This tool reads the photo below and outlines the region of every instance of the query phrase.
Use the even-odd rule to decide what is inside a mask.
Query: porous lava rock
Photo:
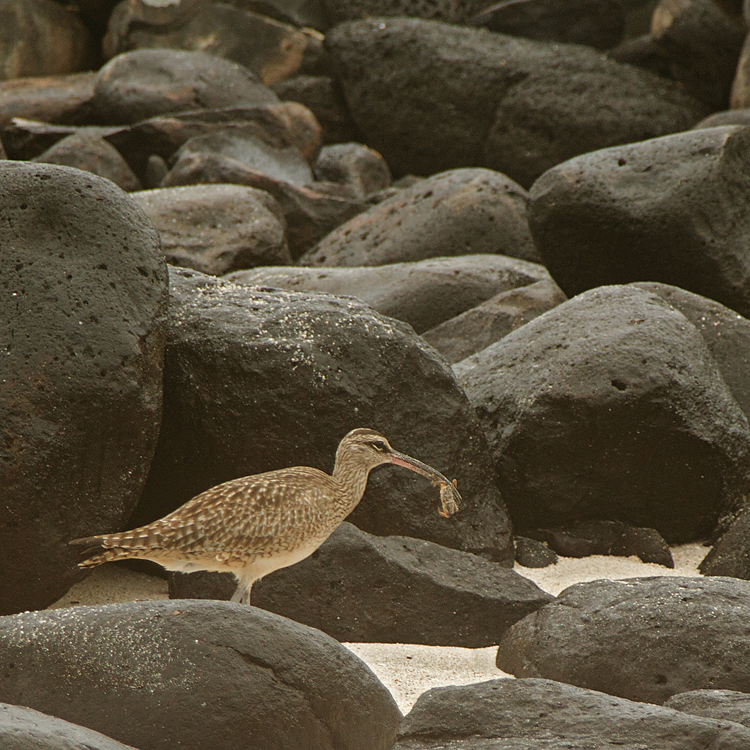
[[[739,507],[745,497],[750,437],[747,419],[730,392],[702,336],[683,314],[654,294],[628,285],[592,289],[540,316],[480,352],[454,365],[454,371],[480,416],[494,456],[499,487],[519,530],[565,524],[582,519],[617,520],[655,529],[670,543],[692,541],[710,534],[720,514]]]
[[[487,169],[457,169],[435,175],[400,191],[343,224],[326,236],[312,249],[300,258],[299,264],[313,266],[375,266],[398,262],[412,262],[427,258],[492,253],[508,255],[534,262],[540,261],[530,233],[526,213],[528,194],[522,187],[504,175]]]
[[[618,63],[587,47],[526,40],[478,29],[413,18],[372,18],[340,24],[329,31],[324,42],[334,61],[354,120],[370,145],[384,155],[396,177],[408,173],[427,175],[459,167],[487,167],[503,173],[527,188],[547,169],[576,155],[622,143],[629,143],[684,130],[709,113],[706,107],[684,93],[678,84],[633,66]]]
[[[59,598],[81,575],[68,540],[123,525],[140,495],[158,434],[161,415],[161,388],[167,305],[167,275],[157,232],[136,203],[111,182],[88,173],[59,166],[0,161],[0,210],[5,219],[0,227],[2,293],[0,297],[3,355],[0,359],[0,422],[3,426],[3,448],[0,460],[0,505],[4,510],[0,527],[0,565],[3,571],[0,613],[45,607]]]
[[[750,215],[745,209],[750,196],[750,172],[747,167],[750,150],[750,128],[727,126],[685,132],[581,155],[546,172],[532,187],[529,221],[536,246],[555,281],[569,297],[600,285],[645,281],[667,283],[713,299],[746,316],[750,314],[750,258],[746,250],[750,237]]]
[[[736,723],[686,715],[671,709],[623,699],[545,679],[501,679],[470,685],[433,688],[422,695],[402,723],[394,750],[488,750],[594,750],[641,750],[645,748],[664,750],[702,750],[708,746],[742,750],[750,740],[748,730]]]
[[[164,253],[170,264],[193,268],[204,273],[219,275],[243,268],[251,268],[256,265],[287,264],[292,262],[285,235],[286,227],[280,207],[268,193],[245,186],[220,184],[164,188],[136,193],[132,195],[160,231]]]
[[[750,687],[748,616],[750,612],[750,583],[731,578],[654,577],[613,581],[602,580],[572,585],[559,594],[557,600],[526,617],[507,630],[499,645],[497,663],[499,669],[519,677],[544,677],[634,700],[660,704],[675,694],[690,690],[710,688],[747,692]]]
[[[26,707],[0,703],[0,741],[4,750],[135,750],[132,746],[123,744],[100,733]]]
[[[544,266],[505,256],[480,254],[476,255],[429,259],[410,263],[394,263],[381,266],[306,268],[297,266],[260,268],[232,273],[227,278],[236,283],[251,286],[275,287],[292,291],[315,291],[355,297],[382,314],[408,323],[420,334],[500,293],[540,282],[552,283]]]
[[[0,701],[21,704],[90,728],[142,750],[172,748],[230,750],[249,745],[260,748],[299,748],[303,750],[387,750],[391,747],[402,715],[390,694],[363,662],[326,634],[267,612],[233,603],[196,601],[150,601],[62,609],[0,618]]]

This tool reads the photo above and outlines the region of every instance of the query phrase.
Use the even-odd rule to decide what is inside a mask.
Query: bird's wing
[[[235,559],[265,557],[300,547],[315,529],[324,529],[326,509],[334,499],[332,478],[323,472],[307,467],[296,467],[240,478],[210,488],[158,522],[162,535],[178,542],[186,552],[214,553]]]

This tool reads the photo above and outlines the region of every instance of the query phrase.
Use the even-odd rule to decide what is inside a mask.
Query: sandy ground
[[[494,663],[496,648],[469,649],[403,644],[350,643],[344,644],[367,664],[391,692],[403,712],[407,713],[421,693],[433,687],[468,684],[508,676],[496,668]],[[601,579],[616,579],[667,575],[698,576],[697,566],[709,549],[697,543],[671,548],[676,568],[669,569],[653,564],[646,564],[635,558],[595,556],[581,559],[561,558],[556,565],[540,569],[533,569],[515,566],[518,573],[532,580],[543,589],[555,595],[573,583]],[[168,599],[166,581],[122,568],[106,565],[96,569],[86,580],[75,586],[51,608],[141,600]]]

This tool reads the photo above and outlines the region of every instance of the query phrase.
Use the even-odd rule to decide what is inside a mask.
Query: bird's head
[[[390,463],[409,469],[427,478],[436,485],[451,487],[450,495],[454,500],[454,504],[457,509],[461,499],[454,485],[439,472],[427,465],[407,455],[394,450],[387,439],[379,433],[373,430],[365,428],[359,428],[351,431],[342,440],[336,453],[336,464],[340,466],[346,464],[355,465],[368,471],[381,465]]]

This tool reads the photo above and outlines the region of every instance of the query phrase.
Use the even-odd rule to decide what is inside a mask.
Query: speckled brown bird
[[[441,516],[448,517],[457,511],[461,500],[455,485],[433,468],[392,448],[386,438],[373,430],[359,428],[348,433],[338,446],[332,475],[311,467],[293,467],[240,478],[220,484],[201,493],[164,518],[133,530],[72,540],[70,544],[86,546],[79,567],[90,568],[106,562],[127,559],[148,559],[171,571],[192,572],[200,570],[230,572],[238,578],[238,586],[232,600],[250,605],[251,584],[272,571],[295,564],[312,554],[338,526],[362,499],[370,470],[388,463],[404,467],[423,475],[441,488]]]

